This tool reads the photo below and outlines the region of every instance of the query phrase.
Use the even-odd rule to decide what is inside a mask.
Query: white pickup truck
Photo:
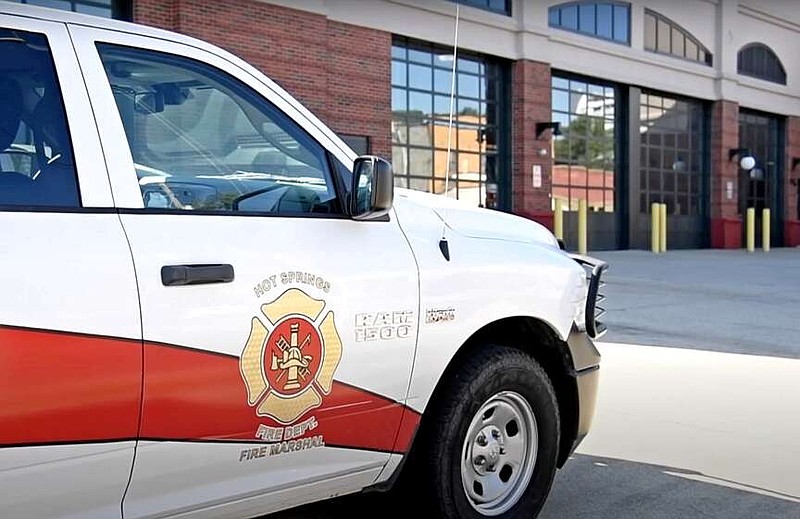
[[[544,227],[511,215],[468,207],[439,196],[394,189],[391,166],[377,157],[356,157],[336,135],[265,75],[230,54],[195,39],[146,27],[0,2],[0,516],[4,518],[246,518],[364,489],[384,489],[411,473],[427,517],[534,517],[543,505],[556,472],[588,431],[597,394],[599,356],[591,340],[603,331],[595,316],[598,286],[605,265],[589,258],[569,257]]]

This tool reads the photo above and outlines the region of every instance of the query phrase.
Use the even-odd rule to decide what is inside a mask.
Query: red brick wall
[[[325,16],[249,0],[134,0],[134,21],[178,32],[204,40],[230,51],[260,69],[299,100],[336,132],[368,136],[371,142],[371,152],[391,158],[391,57],[391,33],[330,21]]]
[[[784,246],[800,246],[800,215],[798,215],[798,200],[800,185],[800,164],[792,171],[792,163],[794,158],[800,158],[800,117],[788,117],[786,125],[786,147],[784,192],[785,214],[784,212],[785,225]]]
[[[553,221],[550,200],[552,172],[551,139],[551,131],[547,130],[537,140],[535,123],[551,121],[551,69],[549,64],[525,60],[514,62],[512,73],[512,209],[517,214],[532,218],[552,228]],[[536,163],[542,167],[542,185],[538,188],[534,187],[532,169]],[[548,151],[545,156],[538,155],[541,149]]]
[[[741,247],[742,222],[738,212],[738,157],[729,160],[729,150],[738,147],[739,142],[738,121],[739,106],[736,102],[721,100],[714,103],[712,110],[711,133],[711,246],[717,248],[736,248]],[[732,198],[728,198],[727,187],[729,181],[733,187]]]
[[[330,51],[328,63],[328,79],[327,116],[335,130],[343,133],[371,136],[371,152],[391,160],[391,128],[392,124],[391,103],[391,47],[392,37],[390,33],[336,22],[328,22],[328,43]]]

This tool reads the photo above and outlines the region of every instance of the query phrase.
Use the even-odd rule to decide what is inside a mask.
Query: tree
[[[562,163],[586,166],[590,168],[605,168],[613,164],[614,151],[613,126],[607,127],[608,121],[602,118],[580,115],[566,127],[562,128],[562,134],[555,144],[555,159],[557,163]]]

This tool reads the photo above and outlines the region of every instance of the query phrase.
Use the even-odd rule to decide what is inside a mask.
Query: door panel
[[[341,215],[342,202],[331,169],[344,158],[329,136],[295,110],[284,110],[287,101],[253,76],[226,61],[192,47],[74,27],[73,33],[94,102],[121,115],[102,130],[105,148],[117,150],[112,188],[129,207],[120,215],[132,247],[139,283],[145,341],[145,377],[141,438],[131,484],[124,506],[126,517],[145,517],[177,511],[210,513],[210,507],[280,491],[282,498],[264,511],[308,500],[308,485],[337,476],[339,488],[356,490],[376,477],[393,452],[406,450],[409,436],[398,437],[416,341],[418,291],[415,260],[395,219],[358,223]],[[190,266],[207,273],[214,265],[229,265],[234,273],[203,284],[175,285],[169,276]],[[147,72],[139,78],[118,71],[125,67]]]
[[[783,185],[779,143],[780,119],[770,115],[741,110],[739,117],[739,146],[748,150],[756,160],[755,169],[748,171],[739,168],[739,210],[742,220],[746,224],[746,213],[748,208],[755,208],[755,237],[756,247],[761,247],[763,243],[762,221],[764,208],[770,209],[770,230],[772,246],[780,246],[782,242]],[[747,226],[742,225],[742,242],[746,243]]]
[[[564,241],[567,248],[573,250],[578,247],[578,212],[581,201],[585,201],[587,208],[587,238],[589,250],[616,249],[620,247],[620,224],[621,214],[618,201],[622,187],[620,176],[620,111],[614,108],[620,104],[621,95],[617,86],[581,78],[555,75],[552,79],[552,120],[560,123],[560,133],[554,136],[552,152],[553,162],[551,194],[554,201],[561,200],[564,213]]]
[[[701,248],[707,246],[708,230],[707,185],[709,181],[707,146],[703,138],[708,124],[708,113],[703,103],[697,100],[682,98],[630,87],[630,113],[639,115],[629,120],[630,148],[630,196],[631,248],[647,249],[651,247],[652,203],[666,203],[668,249],[680,249]]]
[[[65,25],[0,15],[0,87],[2,94],[0,149],[0,484],[0,518],[120,517],[123,493],[129,479],[139,421],[142,369],[141,326],[133,265],[120,221],[111,207],[111,194],[95,127],[75,57]]]

